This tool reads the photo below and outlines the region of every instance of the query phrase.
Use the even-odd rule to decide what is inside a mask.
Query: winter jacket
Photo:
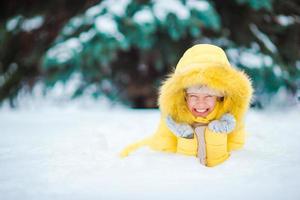
[[[210,167],[220,164],[228,158],[231,150],[241,149],[245,142],[245,135],[244,116],[249,106],[252,94],[252,88],[250,80],[245,73],[231,66],[223,50],[213,45],[203,44],[199,44],[192,47],[186,51],[179,61],[174,72],[166,80],[160,88],[159,103],[159,108],[161,112],[161,118],[157,129],[153,135],[134,144],[130,145],[121,152],[121,156],[125,157],[132,151],[144,145],[149,146],[151,149],[161,151],[179,153],[187,155],[196,156],[198,147],[197,138],[187,139],[175,136],[169,129],[166,124],[166,118],[169,114],[176,122],[192,124],[201,123],[207,124],[214,119],[219,119],[224,113],[230,113],[236,118],[236,125],[234,130],[230,134],[215,133],[205,127],[206,159],[206,165]],[[196,85],[204,85],[221,92],[225,94],[223,100],[218,103],[212,113],[205,117],[194,117],[188,109],[185,99],[185,89]]]

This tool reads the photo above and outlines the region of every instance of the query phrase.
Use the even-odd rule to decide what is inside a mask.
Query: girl
[[[160,89],[159,106],[161,113],[161,119],[157,130],[153,135],[134,144],[130,145],[121,152],[121,156],[125,157],[132,151],[142,146],[148,146],[152,149],[167,152],[179,153],[198,157],[200,161],[203,165],[211,167],[219,164],[226,160],[229,156],[229,152],[236,149],[240,149],[244,144],[245,140],[244,117],[245,113],[249,107],[252,91],[251,83],[246,74],[231,66],[223,50],[217,46],[205,44],[200,44],[194,46],[187,50],[179,61],[175,70],[163,84]]]

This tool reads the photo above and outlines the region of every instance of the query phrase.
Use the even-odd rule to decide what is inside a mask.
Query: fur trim
[[[243,72],[230,66],[225,54],[224,52],[220,54],[220,48],[210,45],[195,45],[186,52],[180,60],[175,71],[171,74],[169,76],[160,88],[159,103],[160,109],[163,115],[171,115],[176,121],[189,123],[193,122],[193,117],[187,107],[185,99],[185,89],[197,85],[205,85],[213,90],[219,91],[224,94],[224,98],[217,116],[219,117],[228,112],[232,113],[237,120],[238,121],[242,120],[244,114],[248,108],[253,91],[249,77]],[[208,54],[205,50],[208,46],[209,57],[196,54],[206,52],[206,56]],[[213,56],[214,60],[210,60]],[[225,55],[226,61],[224,59],[224,55]]]

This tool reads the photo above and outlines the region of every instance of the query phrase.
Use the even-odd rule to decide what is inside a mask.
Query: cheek
[[[187,103],[187,108],[188,106],[189,110],[192,110],[194,106],[194,104],[189,101],[185,102]]]
[[[214,108],[216,104],[216,100],[212,100],[208,102],[207,103],[207,104],[211,110],[212,109]]]

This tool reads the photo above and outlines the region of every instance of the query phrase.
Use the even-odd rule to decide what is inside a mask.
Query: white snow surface
[[[157,126],[160,114],[158,110],[133,110],[121,107],[103,106],[99,103],[85,107],[66,105],[60,106],[49,106],[23,107],[17,110],[13,110],[6,107],[0,108],[0,199],[7,200],[73,199],[71,200],[126,199],[214,199],[220,200],[233,199],[300,199],[300,126],[299,122],[300,116],[300,106],[291,109],[258,111],[250,110],[247,115],[246,120],[248,133],[246,145],[242,150],[232,152],[229,160],[219,166],[208,168],[201,165],[195,157],[153,151],[148,148],[140,149],[124,159],[117,157],[120,150],[128,144],[152,134]]]

